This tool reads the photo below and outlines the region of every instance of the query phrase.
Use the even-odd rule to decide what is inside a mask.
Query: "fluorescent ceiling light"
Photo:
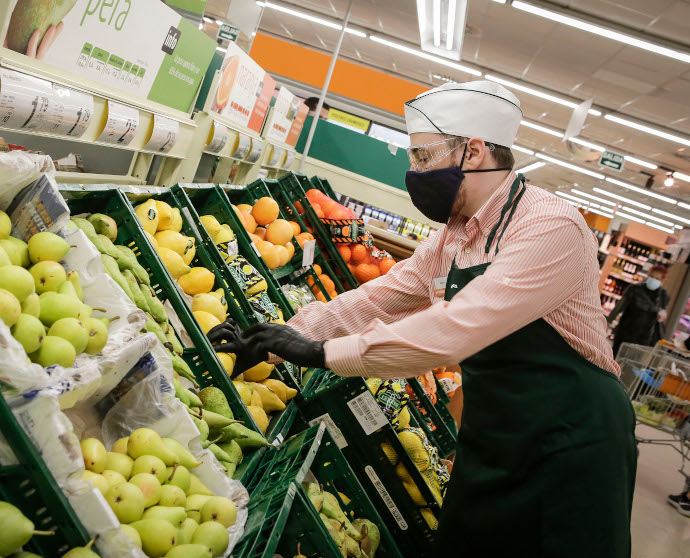
[[[576,137],[571,137],[568,141],[588,147],[591,149],[601,152],[606,151],[606,148],[598,145]]]
[[[589,205],[591,203],[586,200],[577,197],[561,191],[556,191],[555,194],[562,197],[566,198],[571,199],[585,205]]]
[[[334,22],[324,19],[296,10],[268,1],[257,1],[256,4],[260,6],[266,7],[303,19],[334,29],[341,30],[343,26]],[[363,38],[367,37],[366,33],[348,27],[344,30],[350,34]]]
[[[690,209],[690,205],[682,202],[678,202],[678,206],[686,209]]]
[[[656,224],[648,220],[645,224],[648,226],[652,227],[670,234],[675,234],[675,230],[673,229],[669,229],[662,226]]]
[[[676,171],[676,172],[673,173],[673,177],[687,182],[690,182],[690,175],[687,175]]]
[[[604,179],[606,177],[604,175],[591,171],[588,169],[559,160],[548,156],[541,153],[536,153],[536,157],[540,158],[569,169],[578,172],[600,179]]]
[[[678,202],[675,199],[655,193],[648,189],[637,187],[619,180],[608,177],[606,177],[606,181],[647,196],[655,198],[674,205]]]
[[[558,104],[575,109],[579,103],[574,102],[527,86],[492,75],[486,73],[485,79],[499,83],[508,87]],[[590,108],[589,113],[597,116],[601,116],[601,112]]]
[[[433,0],[433,36],[434,46],[440,47],[441,25],[441,17],[440,0]]]
[[[609,114],[607,114],[603,117],[606,119],[647,133],[659,137],[687,146],[690,146],[690,140],[686,138],[672,134],[641,124]]]
[[[461,65],[434,55],[396,43],[380,37],[371,35],[369,38],[373,41],[407,53],[422,58],[429,60],[434,62],[478,77],[482,75],[482,72],[466,66]]]
[[[578,194],[578,195],[593,199],[600,202],[605,204],[614,206],[618,205],[614,202],[580,191],[576,189],[571,189],[571,192]]]
[[[586,207],[588,208],[584,208],[589,212],[594,213],[604,216],[608,218],[612,218],[615,216],[611,213],[610,213],[596,209],[590,207]]]
[[[675,50],[616,31],[612,29],[590,23],[586,21],[572,17],[553,11],[544,9],[520,0],[513,0],[512,6],[520,10],[566,25],[635,47],[678,60],[683,62],[690,63],[690,54]]]
[[[655,208],[651,210],[655,213],[660,214],[687,224],[690,224],[690,220],[686,218],[667,212]]]
[[[455,24],[457,4],[457,0],[449,0],[448,16],[447,20],[446,43],[446,50],[452,50],[453,43],[453,39],[455,28]]]
[[[519,152],[525,153],[530,155],[534,155],[535,152],[533,150],[519,146],[514,144],[514,145],[510,148]]]
[[[215,20],[207,16],[203,16],[203,21],[209,23],[213,23],[214,21]]]
[[[507,0],[492,0],[495,2],[501,4],[505,4]]]
[[[617,211],[615,216],[621,217],[644,224],[645,220],[638,217],[633,216],[621,211]]]
[[[650,220],[654,221],[673,227],[674,223],[653,216],[639,211],[628,207],[623,207],[623,210],[627,212],[633,213],[640,216]],[[651,210],[654,211],[654,209]]]
[[[567,199],[563,201],[565,201],[570,204],[578,208],[581,208],[582,206],[574,201],[568,200]]]
[[[646,205],[630,199],[596,187],[593,188],[594,191],[621,201],[649,210],[651,209],[651,206]]]
[[[674,225],[674,228],[679,229],[681,229],[682,231],[683,227],[679,225]]]
[[[215,19],[215,23],[220,26],[221,25],[225,22],[222,21],[217,19]]]
[[[543,132],[556,137],[563,138],[564,134],[546,127],[525,120],[521,120],[521,125]]]
[[[219,46],[219,47],[216,48],[217,51],[223,52],[227,52],[227,49]]]
[[[538,161],[520,169],[515,170],[516,173],[522,173],[524,174],[533,170],[535,170],[542,167],[546,165],[546,163],[539,161]]]
[[[658,168],[658,166],[654,164],[644,161],[632,156],[629,156],[625,155],[624,158],[625,160],[643,167],[648,168],[653,170]]]

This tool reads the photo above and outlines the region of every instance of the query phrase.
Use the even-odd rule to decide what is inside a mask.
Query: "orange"
[[[288,261],[291,260],[294,255],[295,252],[295,248],[292,242],[289,242],[285,244],[285,248],[286,248],[289,254]]]
[[[295,208],[298,212],[300,215],[304,213],[304,210],[300,202],[298,201],[294,203]]]
[[[350,212],[346,210],[341,207],[331,211],[329,215],[329,219],[340,220],[346,220],[351,219]],[[349,234],[349,230],[348,232],[342,231],[345,235]]]
[[[300,234],[301,231],[300,226],[297,222],[293,221],[289,221],[289,222],[293,229],[293,234],[295,235]]]
[[[266,232],[266,228],[262,227],[256,227],[253,234],[263,240],[265,240]]]
[[[232,207],[241,223],[244,227],[244,218],[242,214],[242,211],[237,207],[238,206],[232,205]]]
[[[255,234],[249,233],[249,236],[253,244],[258,244],[258,242],[265,240]]]
[[[279,256],[279,268],[285,265],[289,262],[290,258],[289,252],[285,246],[280,245],[278,246],[274,246]]]
[[[320,292],[316,294],[316,299],[321,302],[326,303],[328,302],[324,295]]]
[[[271,243],[264,240],[257,242],[257,248],[261,256],[264,260],[269,269],[276,269],[280,264],[280,256],[274,245]]]
[[[328,292],[329,291],[334,290],[335,286],[333,281],[332,281],[330,277],[324,274],[319,274],[319,278],[321,282]]]
[[[316,204],[312,204],[314,210],[317,216],[321,219],[327,218],[326,217],[320,205],[315,203]]]
[[[379,265],[379,269],[382,275],[383,275],[387,274],[390,269],[396,264],[395,260],[391,258],[386,257],[381,260],[381,261]]]
[[[237,209],[238,209],[245,212],[250,213],[252,209],[252,206],[249,204],[238,204]]]
[[[220,80],[216,94],[216,106],[219,113],[226,105],[229,99],[229,97],[240,67],[240,55],[236,55],[229,58]]]
[[[292,239],[294,235],[294,231],[292,225],[287,220],[281,219],[277,219],[269,225],[266,230],[266,240],[276,245],[284,245]]]
[[[322,201],[326,201],[330,198],[324,194],[320,190],[312,188],[305,193],[310,202],[315,203],[319,203],[319,205]]]
[[[346,263],[350,261],[352,256],[352,252],[349,246],[345,245],[337,245],[337,248]]]
[[[352,272],[354,275],[354,267],[349,263],[347,263],[347,265],[351,273]]]
[[[355,264],[369,263],[369,253],[364,245],[360,244],[354,244],[351,249],[351,261]]]
[[[331,214],[338,209],[339,204],[335,201],[330,199],[319,204],[326,217],[327,218],[332,219]]]
[[[279,214],[279,207],[276,201],[269,197],[261,197],[254,205],[251,212],[254,218],[258,224],[264,226],[276,220]]]
[[[317,275],[321,275],[322,273],[322,269],[318,264],[314,264],[313,267],[314,270]]]
[[[331,299],[333,299],[337,297],[337,292],[336,294],[335,290],[331,290],[333,291],[328,291],[328,293]]]
[[[301,233],[295,237],[301,247],[303,247],[305,242],[314,239],[312,235],[309,233]]]
[[[311,286],[315,284],[315,280],[313,276],[309,275],[308,277],[307,275],[307,283],[310,287]]]
[[[380,276],[380,272],[378,267],[372,264],[366,263],[361,263],[355,267],[354,274],[357,280],[361,283],[365,283]]]
[[[254,233],[257,227],[257,223],[252,215],[252,214],[242,211],[241,214],[243,220],[243,224],[245,229],[248,233]]]

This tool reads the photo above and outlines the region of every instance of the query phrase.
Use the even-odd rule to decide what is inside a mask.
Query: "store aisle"
[[[671,447],[658,445],[640,444],[640,453],[632,518],[632,558],[690,558],[690,518],[683,517],[666,502],[666,496],[670,493],[677,493],[682,489],[683,477],[678,471],[681,456]],[[656,430],[640,425],[637,431],[640,436],[659,438],[663,435]]]

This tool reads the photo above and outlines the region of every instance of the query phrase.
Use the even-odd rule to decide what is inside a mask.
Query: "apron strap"
[[[524,192],[525,187],[524,185],[525,179],[522,174],[518,174],[510,189],[508,199],[502,208],[499,220],[492,229],[487,239],[485,247],[485,253],[489,254],[493,242],[506,214],[515,200],[515,204],[504,226],[503,232],[504,232],[514,212],[517,202]],[[522,183],[523,189],[517,199],[516,198],[516,192]],[[503,234],[500,235],[502,238]]]
[[[502,238],[513,216],[519,202],[526,190],[526,186],[524,182],[524,178],[523,176],[522,187],[519,193],[516,197],[513,205],[503,228],[497,240],[496,245],[495,255],[498,255],[499,251],[499,245]]]

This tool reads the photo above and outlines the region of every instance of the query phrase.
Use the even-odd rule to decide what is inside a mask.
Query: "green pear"
[[[169,522],[162,519],[148,519],[136,521],[130,525],[139,532],[142,542],[142,548],[145,554],[151,558],[159,558],[165,556],[177,543],[177,529]]]
[[[170,522],[176,529],[180,528],[187,517],[185,507],[174,507],[154,506],[146,509],[141,519],[163,519]]]
[[[110,487],[108,481],[101,475],[88,470],[85,470],[83,474],[82,473],[82,478],[90,481],[94,486],[97,490],[98,489],[104,497]]]
[[[96,539],[92,539],[86,546],[82,547],[76,547],[67,552],[68,553],[63,554],[61,558],[99,558],[101,557],[90,549]]]
[[[144,497],[141,491],[136,485],[125,482],[111,487],[106,494],[106,500],[121,523],[130,523],[140,519],[144,510]]]
[[[76,318],[68,317],[55,321],[48,331],[48,335],[60,337],[70,342],[73,346],[77,354],[81,354],[86,348],[88,341],[88,337],[85,325]]]
[[[151,474],[157,478],[160,484],[162,484],[166,481],[168,474],[166,470],[166,467],[162,460],[153,455],[143,455],[135,460],[132,469],[132,476],[141,473],[147,473]]]
[[[117,440],[112,446],[110,451],[127,455],[127,449],[128,437],[124,437]]]
[[[144,496],[144,507],[147,508],[154,506],[159,502],[161,495],[161,484],[155,476],[149,473],[137,473],[132,476],[130,482],[139,488]]]
[[[87,331],[88,339],[85,352],[91,355],[94,355],[100,353],[107,343],[108,337],[108,327],[101,319],[95,318],[89,318],[83,321]]]
[[[361,540],[362,536],[359,531],[354,528],[345,514],[341,509],[337,499],[330,491],[323,491],[323,502],[321,512],[326,516],[337,521],[343,525],[345,534],[357,541]]]
[[[79,300],[83,300],[83,292],[79,275],[77,271],[71,271],[66,275],[67,280],[71,282],[74,288],[76,295]]]
[[[362,551],[366,553],[367,556],[372,557],[375,555],[380,543],[380,531],[377,525],[367,519],[358,518],[351,522],[353,526],[362,535],[362,539],[359,544]]]
[[[0,289],[0,318],[8,327],[12,327],[20,320],[22,315],[21,310],[21,306],[15,295],[4,289]]]
[[[118,471],[125,479],[129,480],[132,475],[132,471],[134,462],[128,455],[111,451],[112,452],[107,452],[106,463],[106,470]]]
[[[9,217],[4,211],[0,211],[0,239],[4,239],[8,238],[11,232],[12,225]]]
[[[217,521],[226,527],[230,527],[235,524],[237,513],[236,505],[229,499],[222,497],[214,496],[204,503],[200,510],[202,523],[208,521]]]
[[[160,437],[154,430],[147,428],[140,428],[130,434],[127,447],[128,454],[135,460],[143,455],[153,455],[161,459],[166,466],[171,466],[177,461],[177,456],[165,446]]]
[[[200,525],[194,520],[190,518],[186,518],[183,523],[179,531],[178,540],[178,544],[187,544],[192,542],[192,538],[195,531]],[[185,542],[181,542],[184,540]]]
[[[110,241],[115,242],[117,235],[117,225],[114,219],[107,215],[99,213],[95,213],[88,217],[88,221],[92,224],[96,233],[106,236]]]
[[[7,265],[12,265],[12,262],[9,257],[7,253],[1,245],[0,248],[0,267],[9,266]]]
[[[187,468],[194,468],[201,464],[201,462],[195,459],[193,455],[181,444],[172,438],[163,437],[162,440],[167,447],[177,455],[178,461],[180,464]]]
[[[73,366],[76,357],[76,353],[71,343],[61,337],[46,335],[43,340],[39,349],[30,355],[32,361],[44,367],[59,365],[65,368],[69,368]]]
[[[180,487],[173,485],[166,484],[161,487],[161,489],[159,505],[166,507],[177,507],[181,506],[184,507],[186,502],[186,494]]]
[[[105,469],[101,474],[102,477],[106,479],[110,487],[127,482],[124,476],[120,473],[116,471]]]
[[[29,239],[28,244],[29,255],[31,262],[35,264],[39,262],[49,260],[54,262],[58,262],[66,255],[70,248],[70,246],[64,239],[57,235],[48,231],[44,231],[34,235]]]
[[[188,518],[194,519],[197,523],[201,523],[201,517],[200,510],[204,503],[206,503],[212,496],[198,494],[188,496],[185,504],[185,508]]]
[[[142,543],[141,538],[137,530],[130,526],[131,525],[121,524],[121,528],[124,533],[140,548],[142,547]]]
[[[6,239],[0,240],[0,246],[5,251],[13,265],[16,265],[27,268],[31,264],[28,252],[28,246],[21,240],[10,236]]]
[[[191,483],[191,474],[186,467],[176,464],[173,468],[168,467],[166,470],[167,477],[165,481],[165,484],[175,485],[181,488],[185,493],[189,490]]]
[[[76,290],[72,282],[66,279],[58,288],[56,292],[63,294],[67,294],[79,300]]]
[[[71,295],[49,292],[43,294],[39,297],[40,307],[39,319],[48,327],[52,326],[58,320],[68,317],[77,318],[79,314],[81,303]]]
[[[62,265],[54,261],[46,260],[38,263],[32,266],[29,271],[34,279],[36,292],[40,294],[47,292],[56,292],[60,286],[66,279],[66,272]]]
[[[212,553],[210,547],[200,544],[184,544],[175,547],[166,554],[164,558],[212,558]]]
[[[30,272],[20,266],[14,265],[1,267],[0,280],[0,289],[4,289],[12,293],[17,299],[21,303],[31,294],[35,292],[35,285],[33,277]]]
[[[190,474],[190,486],[186,493],[189,496],[198,494],[199,495],[213,496],[214,495],[194,474]]]
[[[32,521],[25,517],[19,509],[12,505],[3,502],[4,506],[0,507],[0,525],[2,525],[2,531],[0,534],[0,556],[8,556],[18,550],[23,546],[35,535],[54,535],[53,531],[38,531],[34,530],[34,525]]]
[[[222,556],[225,552],[229,543],[229,535],[227,529],[220,523],[216,521],[208,521],[201,524],[194,532],[191,541],[192,543],[205,545],[211,549],[213,556]]]
[[[21,303],[22,313],[31,315],[38,318],[40,314],[40,302],[39,295],[35,292],[31,294]]]
[[[95,473],[102,473],[105,469],[107,458],[107,451],[101,441],[95,438],[87,438],[80,441],[80,444],[84,462],[85,468]]]
[[[199,393],[199,397],[203,403],[204,410],[210,411],[221,415],[229,419],[234,419],[234,416],[229,406],[227,399],[222,391],[218,387],[210,386],[203,389]]]

